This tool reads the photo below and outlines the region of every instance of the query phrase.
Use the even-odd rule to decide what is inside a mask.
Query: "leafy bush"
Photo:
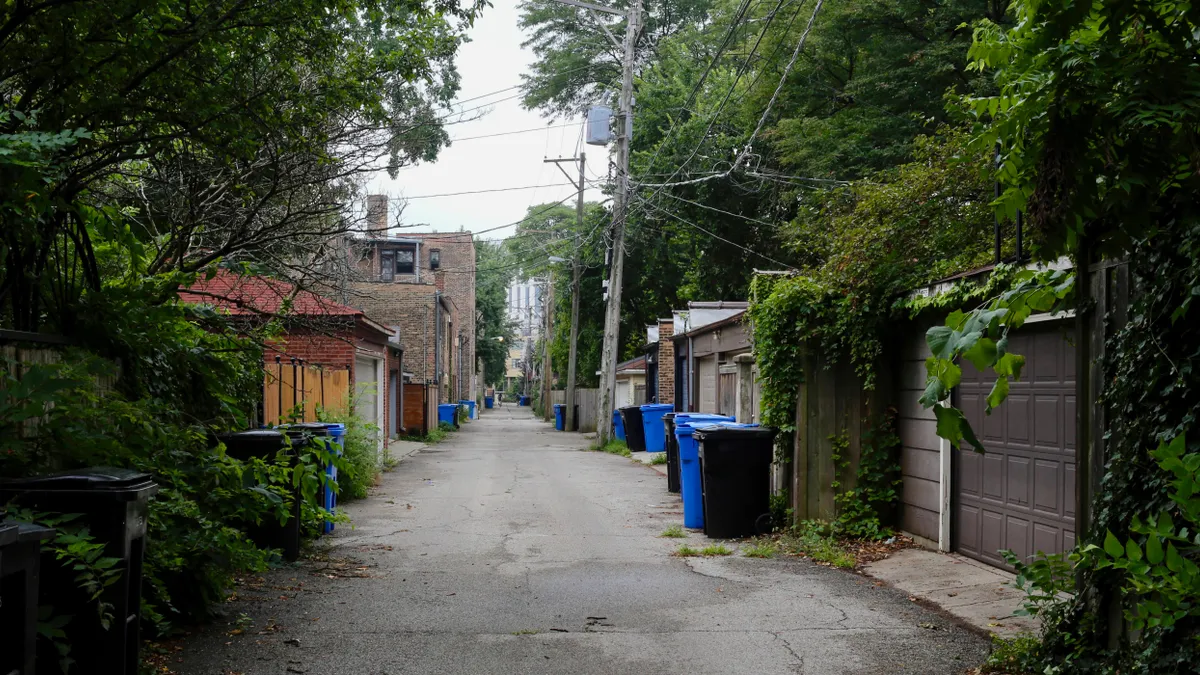
[[[381,434],[380,430],[376,425],[367,423],[355,413],[332,410],[320,410],[318,414],[320,421],[345,424],[343,459],[346,469],[339,469],[338,480],[339,500],[349,500],[366,498],[369,488],[375,484],[381,472],[382,463],[378,450]],[[344,406],[342,410],[354,408],[352,406]]]
[[[988,675],[1021,675],[1032,672],[1032,664],[1031,655],[1035,653],[1039,645],[1039,641],[1035,636],[1028,634],[1022,634],[1012,638],[992,637],[992,650],[985,663],[980,669],[980,673]]]
[[[0,475],[18,477],[98,465],[125,467],[150,473],[160,489],[150,503],[145,567],[144,624],[149,635],[162,635],[208,617],[223,602],[236,574],[265,570],[275,555],[252,545],[242,530],[250,524],[287,516],[294,488],[300,489],[304,530],[312,534],[328,515],[317,505],[316,494],[324,478],[321,463],[335,460],[320,446],[297,452],[297,462],[284,457],[244,462],[228,457],[213,439],[213,433],[247,428],[246,411],[253,410],[262,386],[261,352],[251,341],[229,335],[223,318],[204,310],[159,300],[161,285],[114,288],[89,298],[87,349],[64,350],[59,363],[28,364],[0,363],[0,448]]]
[[[836,525],[817,521],[804,521],[795,525],[790,532],[781,537],[780,544],[783,551],[795,555],[802,555],[816,561],[826,563],[835,567],[848,569],[853,568],[856,562],[854,556],[839,544],[835,535]]]

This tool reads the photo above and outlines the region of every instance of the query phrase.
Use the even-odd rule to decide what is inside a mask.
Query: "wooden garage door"
[[[1012,383],[1007,401],[989,415],[984,414],[987,396],[995,379],[963,362],[963,382],[956,391],[956,400],[987,450],[982,455],[969,449],[953,450],[952,479],[953,544],[959,552],[988,563],[1005,567],[1000,551],[1008,548],[1024,559],[1038,552],[1059,553],[1075,545],[1075,462],[1076,372],[1074,351],[1061,322],[1029,326],[1010,336],[1010,350],[1027,357],[1021,381]]]

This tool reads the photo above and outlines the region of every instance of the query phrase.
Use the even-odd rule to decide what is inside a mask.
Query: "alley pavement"
[[[830,675],[857,673],[961,673],[983,661],[987,641],[869,578],[795,559],[680,558],[670,555],[682,542],[701,547],[709,542],[699,531],[682,540],[658,537],[667,525],[682,522],[680,500],[666,491],[666,478],[647,466],[613,455],[588,451],[581,435],[557,432],[522,407],[491,410],[443,442],[414,454],[386,475],[376,495],[345,508],[353,522],[323,540],[327,552],[239,589],[238,598],[225,606],[226,619],[184,640],[175,669],[183,675],[265,675],[300,673],[315,675],[383,675],[450,673],[558,674],[795,673]]]

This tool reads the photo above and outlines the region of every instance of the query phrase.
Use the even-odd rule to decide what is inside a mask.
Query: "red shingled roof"
[[[223,268],[211,279],[201,279],[187,289],[180,289],[179,298],[188,303],[212,305],[238,315],[279,314],[286,301],[291,301],[287,314],[299,316],[364,316],[362,311],[333,301],[310,291],[298,290],[295,285],[283,281],[254,276],[240,276]]]

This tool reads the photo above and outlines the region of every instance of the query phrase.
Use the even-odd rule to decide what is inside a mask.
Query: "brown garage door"
[[[1076,412],[1075,353],[1060,322],[1027,327],[1010,337],[1010,351],[1027,356],[1021,382],[1012,382],[1008,400],[989,416],[984,414],[986,399],[995,379],[964,363],[962,384],[956,391],[956,400],[987,450],[983,455],[969,449],[953,450],[952,485],[953,544],[957,551],[982,561],[1005,567],[1000,551],[1008,548],[1023,559],[1037,552],[1058,553],[1075,546],[1075,418]]]

